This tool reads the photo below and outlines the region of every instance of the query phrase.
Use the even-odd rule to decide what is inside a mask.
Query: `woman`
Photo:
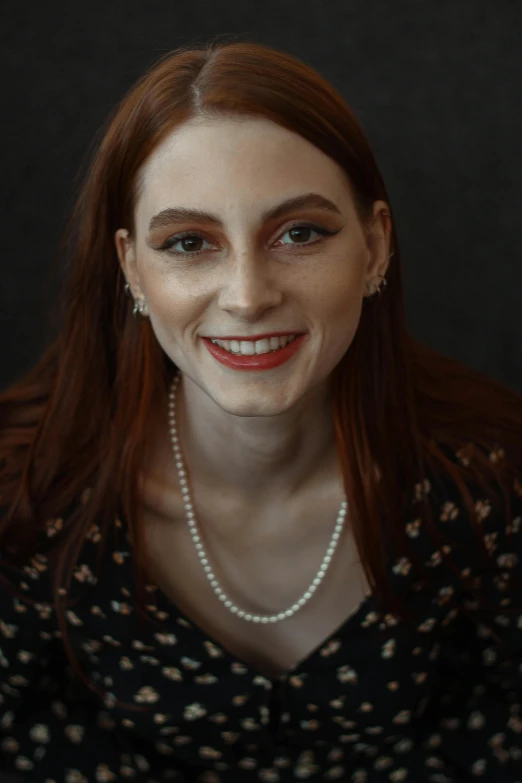
[[[520,518],[522,503],[520,395],[413,340],[406,328],[398,245],[387,193],[366,139],[345,101],[319,75],[293,57],[258,44],[235,42],[179,50],[161,59],[128,93],[110,120],[83,184],[67,235],[70,269],[55,339],[35,368],[0,396],[2,474],[1,719],[3,769],[30,781],[368,781],[514,781],[522,779]]]

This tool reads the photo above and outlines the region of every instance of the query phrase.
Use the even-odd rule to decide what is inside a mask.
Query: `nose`
[[[220,289],[218,302],[221,309],[246,320],[256,320],[265,310],[280,304],[283,298],[283,291],[268,261],[262,257],[254,258],[250,256],[236,259],[224,272],[224,279]]]

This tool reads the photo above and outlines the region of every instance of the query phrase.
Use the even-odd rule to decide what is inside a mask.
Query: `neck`
[[[252,505],[264,500],[290,499],[317,480],[318,476],[331,476],[333,471],[340,477],[336,452],[330,393],[327,386],[318,387],[289,410],[277,416],[242,417],[233,415],[216,405],[210,397],[183,375],[176,388],[176,424],[184,462],[188,469],[196,496],[199,487],[212,493],[230,494]],[[155,433],[161,456],[162,474],[177,485],[177,474],[169,432],[167,396],[160,406]]]

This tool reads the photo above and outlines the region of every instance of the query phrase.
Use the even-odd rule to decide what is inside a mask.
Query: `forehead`
[[[223,206],[236,202],[246,206],[255,203],[261,208],[272,204],[284,195],[296,195],[305,191],[317,191],[340,204],[352,200],[348,179],[342,168],[323,152],[299,135],[263,118],[226,118],[191,120],[174,131],[154,150],[141,171],[138,211],[149,211],[168,206]]]

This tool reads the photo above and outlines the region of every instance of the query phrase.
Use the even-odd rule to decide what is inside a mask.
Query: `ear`
[[[390,214],[390,210],[386,202],[379,200],[374,202],[373,209],[373,215],[368,222],[366,228],[366,240],[368,255],[365,279],[365,284],[369,284],[379,276],[385,276],[389,265],[391,229],[392,225]]]
[[[117,254],[122,271],[127,283],[129,283],[134,298],[141,297],[141,292],[136,261],[136,254],[135,241],[131,238],[128,229],[118,229],[115,233],[114,238]]]

